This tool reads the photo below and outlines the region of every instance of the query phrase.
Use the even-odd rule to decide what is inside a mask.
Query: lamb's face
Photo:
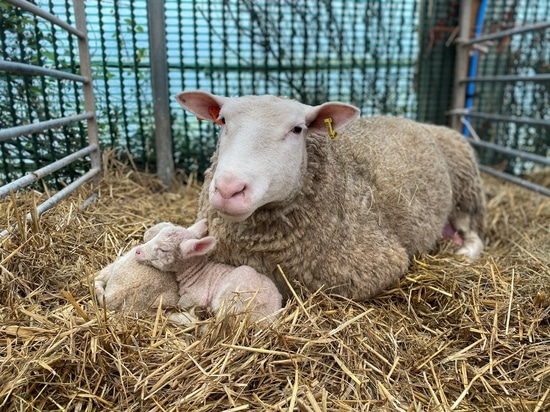
[[[178,93],[177,99],[182,106],[203,119],[210,119],[221,125],[216,166],[209,189],[209,201],[212,208],[217,211],[224,219],[232,221],[244,221],[258,209],[268,205],[285,205],[291,202],[296,194],[301,190],[303,178],[307,167],[306,137],[310,132],[325,134],[343,127],[358,116],[359,110],[355,107],[339,103],[328,103],[315,107],[303,104],[296,101],[272,96],[249,96],[234,98],[216,96],[205,92],[194,91]],[[327,118],[331,119],[331,127],[327,126],[325,122]]]
[[[152,266],[162,271],[175,272],[181,270],[181,260],[180,244],[186,240],[195,238],[195,235],[186,228],[172,226],[164,228],[155,236],[151,240],[136,248],[135,253],[135,257],[138,262]]]

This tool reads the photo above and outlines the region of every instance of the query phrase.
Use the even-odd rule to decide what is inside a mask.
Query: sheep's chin
[[[232,214],[218,210],[217,211],[217,212],[221,218],[223,218],[225,221],[237,223],[237,222],[241,222],[245,220],[251,216],[254,212],[255,211],[239,214]]]

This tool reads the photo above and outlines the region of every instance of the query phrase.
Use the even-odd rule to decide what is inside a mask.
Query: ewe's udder
[[[442,237],[444,238],[448,238],[452,240],[461,247],[463,244],[463,240],[460,235],[456,232],[455,228],[449,223],[447,223],[444,227],[442,233]]]

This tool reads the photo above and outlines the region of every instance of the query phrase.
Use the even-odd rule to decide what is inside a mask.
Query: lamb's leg
[[[99,274],[95,277],[94,282],[94,287],[96,299],[99,305],[102,306],[104,305],[105,291],[106,286],[112,271],[113,263],[111,263],[99,272]]]
[[[173,312],[168,315],[168,319],[173,322],[184,326],[188,326],[193,324],[199,321],[199,318],[195,315],[194,310],[188,310],[190,311]]]
[[[105,286],[105,282],[99,280],[95,280],[94,285],[95,289],[95,293],[96,299],[99,305],[103,305],[104,304]]]
[[[462,254],[474,260],[478,258],[483,250],[484,246],[483,242],[476,231],[472,227],[471,216],[464,212],[458,212],[451,223],[463,240],[462,247],[457,250],[456,254]]]

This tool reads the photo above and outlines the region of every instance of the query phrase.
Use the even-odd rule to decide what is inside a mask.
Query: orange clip
[[[210,106],[208,110],[212,117],[214,122],[219,125],[221,126],[224,124],[222,120],[220,118],[219,120],[220,107],[218,106]]]

